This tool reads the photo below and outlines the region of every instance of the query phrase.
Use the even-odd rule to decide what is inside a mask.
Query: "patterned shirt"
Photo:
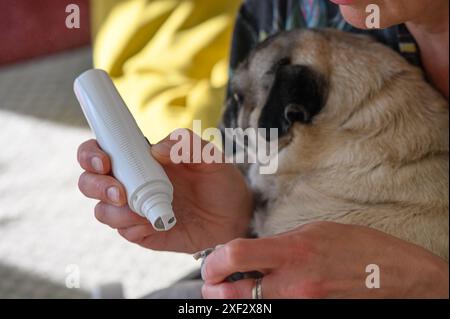
[[[237,67],[247,56],[254,47],[269,36],[282,31],[286,31],[298,28],[335,28],[348,32],[369,34],[379,41],[387,45],[401,54],[411,63],[417,66],[421,67],[420,56],[417,44],[404,24],[385,29],[362,30],[355,28],[346,22],[340,12],[339,7],[328,0],[245,0],[238,14],[233,37],[230,64],[230,77]]]

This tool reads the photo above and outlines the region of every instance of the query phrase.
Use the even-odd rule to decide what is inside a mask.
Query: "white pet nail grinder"
[[[93,69],[83,73],[74,81],[74,90],[86,118],[101,148],[110,156],[113,174],[124,186],[127,192],[128,203],[131,210],[148,219],[157,231],[166,231],[172,228],[177,222],[172,209],[173,187],[162,167],[150,154],[150,146],[111,80],[106,72],[102,70]]]

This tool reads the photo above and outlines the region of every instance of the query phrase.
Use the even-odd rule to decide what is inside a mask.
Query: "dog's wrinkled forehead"
[[[291,63],[291,58],[292,44],[289,43],[286,37],[280,36],[271,38],[262,43],[262,45],[256,49],[249,59],[247,66],[247,72],[255,79],[262,80],[268,75],[273,75],[273,72],[276,71],[276,66],[283,60],[287,63]]]
[[[268,39],[257,47],[252,52],[245,62],[241,64],[237,70],[232,83],[232,88],[236,91],[242,91],[250,89],[251,86],[262,86],[262,87],[270,85],[270,76],[273,75],[270,71],[278,64],[280,60],[288,58],[288,51],[291,51],[286,40],[279,37],[273,37]]]
[[[324,74],[328,73],[328,63],[327,55],[328,47],[326,39],[319,31],[297,31],[286,32],[270,37],[256,47],[252,52],[244,63],[238,68],[233,81],[236,89],[244,87],[249,83],[257,83],[264,86],[271,76],[273,77],[277,66],[288,63],[295,65],[307,65],[314,69],[318,72]]]

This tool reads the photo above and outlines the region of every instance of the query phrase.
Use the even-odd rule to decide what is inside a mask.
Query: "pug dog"
[[[288,231],[301,225],[315,221],[330,221],[368,226],[421,246],[448,260],[449,246],[449,117],[448,102],[427,83],[421,70],[411,65],[396,52],[366,36],[326,30],[298,30],[282,33],[268,39],[259,45],[237,69],[230,83],[230,93],[222,123],[226,128],[278,128],[278,169],[275,174],[261,175],[257,163],[244,166],[245,174],[257,200],[252,230],[260,237]]]

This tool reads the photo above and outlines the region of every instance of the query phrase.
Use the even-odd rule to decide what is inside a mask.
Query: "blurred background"
[[[234,18],[240,0],[39,0],[0,0],[0,298],[89,298],[93,289],[105,283],[118,282],[122,284],[126,298],[137,298],[170,284],[200,266],[190,255],[149,251],[127,242],[113,230],[97,222],[92,214],[95,201],[85,199],[77,189],[77,180],[81,171],[76,162],[77,145],[92,137],[72,90],[75,76],[92,67],[102,68],[109,72],[145,134],[151,142],[156,142],[177,127],[190,127],[193,119],[201,119],[206,127],[216,125],[220,117],[227,76],[228,52]],[[65,10],[69,4],[76,4],[80,15],[71,19],[79,18],[79,28],[71,28],[66,19],[75,12]]]

